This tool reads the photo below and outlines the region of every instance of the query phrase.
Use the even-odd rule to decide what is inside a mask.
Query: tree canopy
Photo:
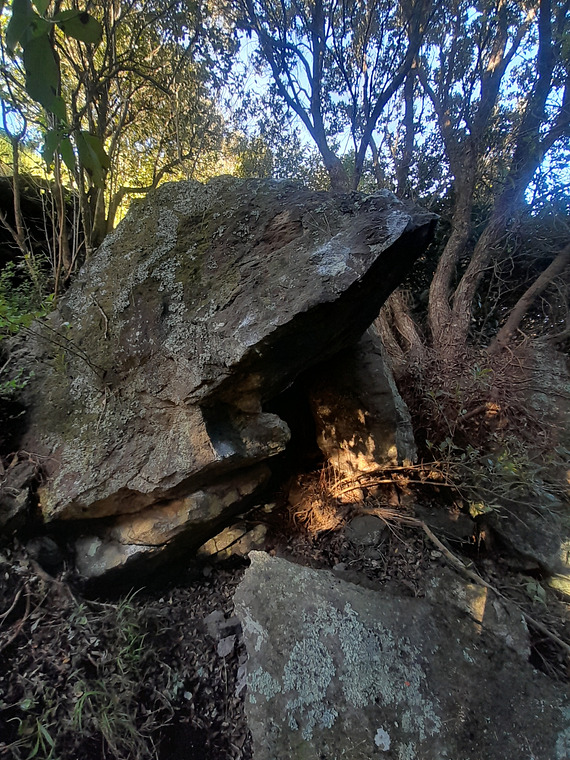
[[[537,216],[551,198],[562,208],[567,199],[570,120],[569,0],[447,0],[433,5],[429,0],[365,0],[239,0],[230,4],[219,0],[95,0],[84,5],[78,0],[14,0],[3,4],[2,96],[6,139],[12,152],[14,209],[2,217],[31,275],[37,276],[36,247],[20,217],[18,181],[20,155],[41,143],[53,192],[52,268],[56,291],[112,228],[129,197],[149,190],[169,178],[210,176],[221,170],[244,176],[292,177],[318,188],[328,185],[336,192],[386,188],[439,209],[443,220],[439,256],[431,269],[426,325],[398,331],[401,348],[431,349],[452,363],[474,336],[481,282],[515,252],[520,215]],[[80,234],[70,232],[69,198],[79,208]],[[563,247],[559,236],[551,239],[545,269]]]

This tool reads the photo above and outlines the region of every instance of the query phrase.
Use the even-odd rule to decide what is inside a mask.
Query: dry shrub
[[[533,355],[535,349],[532,344],[523,343],[514,350],[504,351],[491,357],[480,351],[467,351],[459,360],[445,361],[433,352],[427,352],[421,365],[409,365],[399,379],[399,388],[411,412],[419,445],[429,442],[437,447],[447,440],[459,446],[469,445],[486,450],[495,450],[500,441],[514,435],[538,452],[546,450],[556,444],[559,431],[552,420],[547,420],[532,404],[532,395],[542,390],[537,379],[537,367]]]
[[[334,496],[335,485],[339,482],[340,478],[335,468],[330,465],[326,465],[319,471],[300,476],[290,490],[288,509],[291,521],[296,527],[300,527],[308,533],[317,534],[338,529],[345,523],[349,512],[349,506]]]

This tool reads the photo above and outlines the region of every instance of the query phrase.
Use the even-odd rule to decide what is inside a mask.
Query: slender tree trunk
[[[400,376],[406,368],[414,364],[420,364],[425,357],[426,348],[415,321],[410,312],[408,294],[403,289],[398,289],[392,293],[383,306],[375,324],[386,349],[392,361],[392,368],[396,376]]]
[[[93,224],[91,242],[93,248],[97,248],[102,243],[107,231],[107,224],[105,204],[105,196],[103,188],[97,188],[95,192],[96,196],[94,205]]]
[[[11,137],[13,165],[12,187],[13,191],[13,204],[15,228],[15,233],[13,236],[21,252],[29,274],[34,285],[39,295],[41,292],[41,287],[34,259],[32,250],[28,243],[28,238],[21,209],[20,179],[19,156],[20,137]]]
[[[69,247],[65,199],[61,177],[61,167],[59,155],[56,153],[54,160],[54,196],[57,220],[57,249],[54,291],[57,299],[61,278],[62,270],[64,275],[63,279],[67,280],[70,275],[73,264],[72,258]]]
[[[455,327],[450,301],[452,285],[458,261],[465,251],[472,231],[472,222],[473,190],[475,179],[475,167],[470,155],[463,168],[464,176],[456,182],[457,196],[452,221],[452,231],[440,258],[430,287],[428,309],[428,323],[434,348],[443,353],[449,349]]]
[[[414,101],[413,103],[415,74],[412,68],[405,81],[404,88],[404,95],[405,109],[403,121],[403,126],[405,131],[404,140],[404,145],[401,158],[397,165],[396,174],[396,180],[397,186],[396,195],[401,198],[408,197],[410,185],[409,178],[410,168],[412,160],[415,134],[414,125]]]
[[[449,320],[448,352],[457,351],[467,342],[472,319],[474,297],[484,272],[490,261],[499,254],[503,246],[504,237],[514,213],[523,200],[525,191],[549,149],[557,138],[567,132],[570,119],[570,86],[567,77],[563,98],[563,106],[556,121],[545,134],[540,133],[546,117],[546,102],[553,85],[553,73],[556,59],[553,52],[551,6],[550,0],[541,0],[539,16],[539,45],[537,57],[537,75],[517,131],[511,167],[502,192],[496,200],[490,219],[478,241],[468,265],[455,291],[451,313],[447,316]]]
[[[508,318],[491,343],[488,349],[488,354],[492,355],[498,353],[506,347],[511,336],[517,329],[526,313],[536,299],[556,277],[563,273],[570,263],[570,243],[555,257],[551,263],[527,289],[515,305]]]

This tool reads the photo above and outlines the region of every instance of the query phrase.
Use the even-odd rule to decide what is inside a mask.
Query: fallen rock
[[[151,567],[183,552],[195,552],[209,535],[216,532],[221,516],[239,511],[256,492],[269,479],[270,472],[264,464],[247,473],[228,476],[217,483],[194,492],[184,497],[157,504],[134,514],[121,515],[101,526],[98,532],[81,536],[75,543],[77,569],[87,579],[94,579],[129,570],[139,572],[146,567]],[[86,522],[86,529],[92,526]]]
[[[25,548],[29,556],[39,564],[41,568],[52,576],[56,576],[64,567],[64,557],[57,543],[50,536],[36,536],[28,541]]]
[[[384,533],[387,529],[386,523],[379,518],[373,515],[359,515],[350,521],[344,530],[345,535],[348,540],[356,546],[367,547],[373,547],[380,543]]]
[[[225,560],[232,556],[246,557],[250,551],[262,549],[264,544],[267,531],[267,525],[259,524],[250,529],[245,522],[238,522],[226,528],[199,548],[196,556],[200,559],[210,558],[216,561]]]
[[[498,509],[485,516],[485,521],[500,538],[504,545],[515,555],[534,562],[537,567],[550,575],[563,574],[570,576],[570,515],[567,507],[551,495],[549,500],[545,493],[544,500],[531,503],[522,498],[516,505],[503,502]]]
[[[438,534],[453,542],[466,543],[471,543],[476,532],[476,525],[474,520],[466,513],[459,511],[451,511],[447,506],[417,503],[414,506],[415,516],[424,522],[431,528],[436,530]]]
[[[376,470],[383,465],[395,465],[416,461],[417,454],[409,410],[398,392],[393,376],[385,359],[380,338],[372,325],[355,347],[347,349],[319,367],[311,384],[310,399],[317,430],[317,443],[337,472],[349,477]]]
[[[252,562],[235,594],[235,610],[241,621],[248,654],[246,711],[254,745],[254,760],[288,760],[292,758],[393,758],[397,760],[480,760],[484,758],[521,757],[521,751],[535,760],[566,760],[570,746],[570,708],[565,689],[538,672],[488,630],[453,605],[433,604],[420,599],[401,598],[348,583],[329,571],[316,571],[254,551],[250,556]]]

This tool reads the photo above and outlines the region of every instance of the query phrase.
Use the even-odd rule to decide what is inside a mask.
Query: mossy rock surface
[[[46,480],[39,497],[45,519],[92,519],[135,513],[171,499],[180,499],[234,471],[243,472],[282,451],[290,437],[286,424],[275,415],[262,412],[263,404],[287,387],[301,372],[356,342],[429,241],[435,217],[401,202],[390,194],[337,196],[307,190],[288,182],[224,178],[203,185],[194,181],[166,184],[137,203],[79,274],[53,315],[34,325],[20,348],[26,370],[34,373],[22,396],[28,411],[28,428],[19,445],[42,458]]]

